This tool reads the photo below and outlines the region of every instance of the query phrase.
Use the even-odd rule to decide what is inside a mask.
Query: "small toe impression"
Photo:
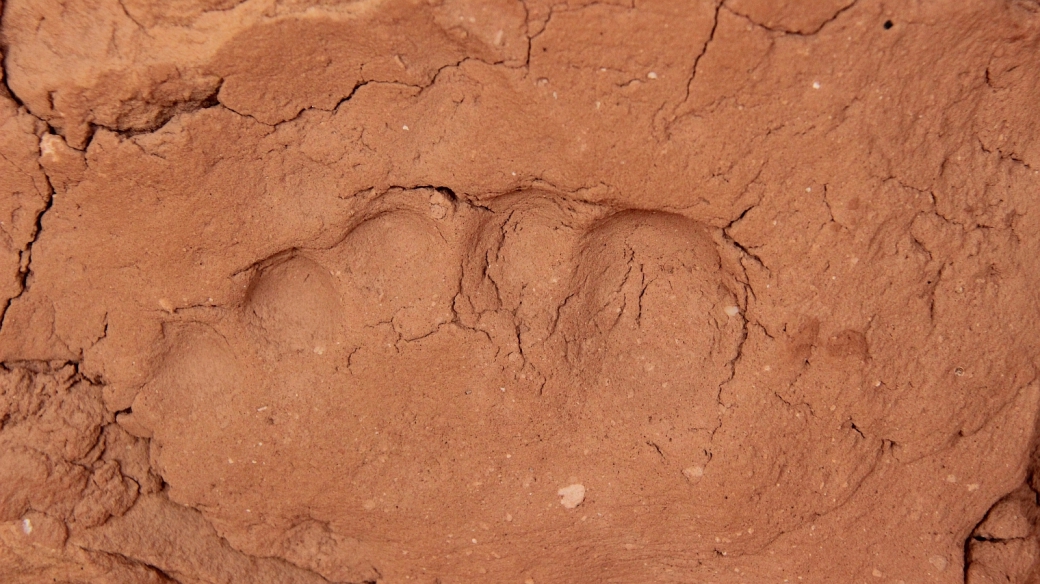
[[[311,351],[321,353],[334,342],[342,324],[343,312],[337,291],[328,270],[317,263],[303,256],[296,256],[280,261],[261,270],[248,290],[244,309],[246,320],[258,332],[257,337],[281,349],[292,351]]]
[[[379,215],[366,221],[356,228],[335,248],[329,252],[328,262],[344,290],[345,306],[352,322],[358,322],[365,328],[388,323],[405,341],[427,335],[453,319],[453,301],[458,289],[460,266],[453,247],[430,220],[408,211],[396,211]]]
[[[244,363],[221,333],[207,325],[190,324],[173,327],[167,331],[170,348],[157,373],[138,395],[133,405],[134,415],[143,426],[153,430],[152,457],[159,472],[172,487],[171,498],[183,504],[217,504],[218,493],[213,491],[211,481],[222,483],[225,479],[226,459],[234,449],[235,440],[252,421],[248,414],[247,400],[252,399],[258,380],[251,376],[248,362]]]
[[[556,310],[566,296],[574,271],[574,253],[585,227],[595,218],[591,209],[564,208],[560,201],[538,196],[525,196],[504,201],[476,233],[464,258],[461,296],[456,306],[464,323],[487,330],[498,343],[529,358],[545,349],[544,341],[548,338],[555,324]]]
[[[718,252],[702,226],[683,217],[667,214],[629,211],[612,215],[593,227],[582,242],[572,296],[562,308],[559,329],[566,343],[566,359],[585,386],[626,400],[588,398],[637,425],[642,439],[653,442],[665,456],[671,451],[681,459],[688,460],[701,450],[703,434],[718,426],[718,387],[729,375],[728,363],[735,357],[742,329],[725,311],[735,304],[733,293],[725,286]]]

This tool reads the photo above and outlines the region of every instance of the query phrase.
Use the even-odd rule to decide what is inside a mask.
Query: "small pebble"
[[[575,483],[559,489],[558,494],[561,498],[560,502],[565,508],[570,509],[576,508],[584,501],[586,489],[582,484]]]
[[[693,480],[702,477],[704,474],[704,466],[692,466],[687,468],[682,471],[683,475],[689,480]]]

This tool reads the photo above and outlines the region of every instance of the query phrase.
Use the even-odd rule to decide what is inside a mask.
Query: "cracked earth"
[[[5,0],[0,19],[0,578],[12,582],[1040,582],[1040,475],[1036,475],[1040,349],[1040,115],[1040,5],[1030,0],[893,3],[876,0],[670,2],[187,0]]]

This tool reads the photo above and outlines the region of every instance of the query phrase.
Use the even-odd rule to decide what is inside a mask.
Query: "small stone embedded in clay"
[[[440,205],[435,203],[430,203],[430,216],[434,219],[443,219],[446,214],[446,208]]]
[[[576,508],[584,501],[586,490],[585,486],[581,484],[575,483],[559,489],[558,494],[561,498],[560,502],[563,507],[570,509]]]
[[[44,134],[40,139],[40,152],[41,156],[54,156],[56,157],[61,146],[65,146],[61,137],[53,134]]]
[[[450,199],[444,194],[439,191],[435,191],[430,197],[430,204],[429,211],[430,217],[436,220],[444,219],[447,215],[451,207],[452,203]]]
[[[682,471],[683,474],[688,480],[693,481],[700,478],[704,476],[704,466],[697,465],[686,468]]]

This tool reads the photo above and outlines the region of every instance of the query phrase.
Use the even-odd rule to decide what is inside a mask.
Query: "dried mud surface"
[[[1040,5],[1030,1],[885,2],[876,0],[675,2],[182,0],[6,0],[0,21],[4,87],[0,91],[0,570],[4,582],[1040,582],[1040,476],[1035,477],[1040,353]]]

